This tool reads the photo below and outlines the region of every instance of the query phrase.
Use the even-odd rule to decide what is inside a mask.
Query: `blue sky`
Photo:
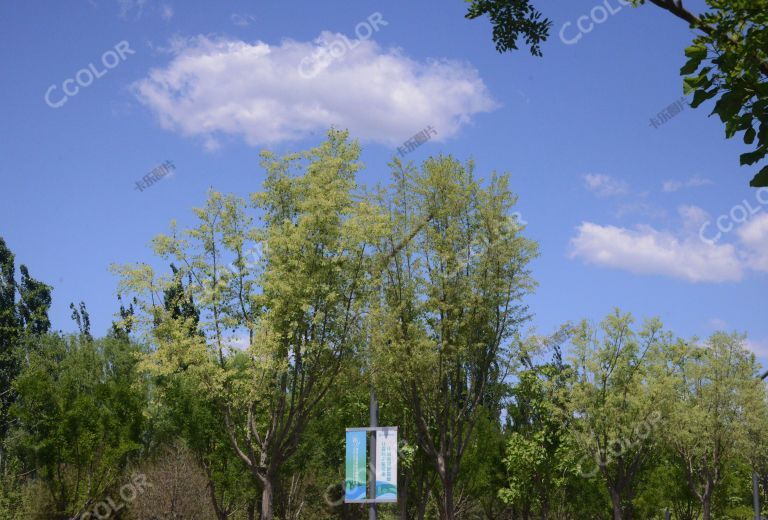
[[[692,35],[684,23],[653,6],[622,8],[620,0],[539,2],[555,25],[541,59],[524,52],[497,54],[487,20],[464,20],[465,4],[459,0],[420,2],[294,2],[131,0],[67,1],[0,3],[0,63],[5,76],[0,88],[0,171],[3,193],[0,209],[0,234],[35,277],[54,286],[52,317],[55,329],[73,330],[68,304],[84,300],[89,308],[95,334],[105,332],[116,310],[116,281],[109,264],[152,260],[149,241],[176,217],[181,225],[191,222],[191,207],[202,205],[207,188],[244,195],[257,190],[265,175],[258,165],[258,152],[266,147],[281,153],[317,145],[329,124],[348,127],[364,146],[362,183],[386,181],[388,161],[406,139],[431,124],[438,134],[406,157],[417,162],[438,152],[476,161],[478,173],[487,177],[493,170],[510,172],[528,235],[540,242],[542,255],[532,267],[540,288],[529,300],[537,332],[551,332],[562,322],[584,318],[598,321],[616,305],[640,318],[658,315],[679,336],[705,336],[717,329],[743,331],[763,360],[768,353],[768,323],[758,310],[768,282],[768,194],[747,187],[753,171],[738,167],[739,141],[725,141],[722,125],[703,108],[686,109],[656,128],[650,119],[683,96],[679,70]],[[173,175],[140,192],[134,183],[166,159],[176,166]],[[589,13],[606,20],[582,34],[575,22]],[[92,64],[98,78],[82,72],[77,82],[64,83]],[[334,49],[335,55],[322,60],[322,49]],[[704,2],[691,1],[689,9],[700,11]]]

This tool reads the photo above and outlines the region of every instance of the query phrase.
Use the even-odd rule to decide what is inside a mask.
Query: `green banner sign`
[[[386,428],[376,430],[376,501],[383,502],[397,502],[397,457],[398,453],[397,436],[397,429],[393,428]]]
[[[367,436],[365,431],[346,431],[346,462],[345,493],[345,501],[365,500],[367,495],[366,483],[367,470],[366,466],[367,452]]]

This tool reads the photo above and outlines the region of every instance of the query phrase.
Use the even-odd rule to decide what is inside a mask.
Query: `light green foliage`
[[[676,519],[749,518],[752,470],[768,475],[768,403],[754,358],[744,350],[742,336],[717,333],[702,345],[677,339],[654,319],[636,327],[631,316],[616,311],[596,327],[586,322],[565,326],[550,338],[524,334],[529,312],[524,301],[535,285],[529,269],[538,249],[511,215],[516,201],[505,174],[477,180],[473,165],[447,156],[432,157],[419,166],[392,161],[392,183],[372,195],[357,185],[360,148],[345,133],[333,130],[319,147],[282,157],[263,152],[264,189],[246,198],[211,191],[191,224],[155,238],[152,245],[166,271],[143,263],[116,267],[126,302],[106,339],[93,339],[85,306],[71,307],[81,333],[70,337],[46,333],[49,288],[22,273],[21,286],[14,279],[13,256],[0,242],[0,377],[14,385],[3,396],[12,407],[0,470],[0,518],[68,520],[114,493],[132,467],[144,467],[162,481],[163,512],[213,509],[218,520],[359,518],[362,506],[339,506],[344,476],[344,427],[366,425],[372,383],[380,403],[380,424],[400,426],[399,505],[380,508],[381,518],[419,519],[660,518],[667,504]],[[144,517],[155,499],[149,496],[123,515]]]
[[[519,326],[527,319],[527,309],[521,300],[534,287],[527,265],[537,253],[536,244],[522,236],[520,229],[510,215],[515,199],[508,187],[508,176],[493,175],[484,187],[475,179],[472,164],[463,165],[451,157],[439,157],[426,160],[420,171],[394,160],[394,185],[382,204],[388,209],[393,237],[379,245],[389,262],[382,275],[382,295],[373,311],[374,371],[380,384],[396,387],[414,418],[419,446],[433,465],[440,479],[439,507],[442,518],[453,519],[455,514],[454,489],[457,484],[462,460],[479,417],[485,412],[499,410],[500,384],[509,369],[508,351],[514,347]]]
[[[348,140],[347,133],[331,130],[325,143],[310,151],[279,158],[268,152],[262,153],[262,165],[267,173],[263,191],[250,196],[260,225],[255,227],[244,200],[211,192],[206,206],[195,210],[198,221],[196,228],[155,238],[155,252],[179,266],[173,276],[157,277],[148,266],[122,267],[122,290],[138,293],[145,326],[157,347],[146,366],[158,377],[169,377],[183,370],[198,382],[200,391],[208,395],[222,412],[232,449],[263,489],[262,516],[271,519],[273,486],[283,464],[295,453],[302,435],[321,404],[345,360],[361,349],[363,336],[362,326],[371,271],[369,245],[377,242],[375,213],[369,204],[352,199],[360,146]],[[184,290],[199,311],[198,334],[189,334],[191,317],[179,320],[160,304],[160,293],[177,286],[177,277],[190,280]],[[230,339],[235,335],[248,338],[244,355],[238,354]],[[247,261],[247,244],[258,245],[262,255],[254,262]]]
[[[674,393],[679,397],[674,402],[665,434],[670,444],[680,458],[691,491],[701,502],[705,520],[711,516],[711,497],[728,472],[728,468],[740,460],[749,463],[760,431],[764,434],[766,406],[765,387],[757,378],[758,372],[754,356],[743,347],[744,338],[733,334],[717,333],[710,337],[705,345],[690,345],[675,363]]]
[[[581,470],[587,475],[599,475],[609,493],[615,514],[624,515],[631,514],[633,497],[636,493],[637,479],[648,463],[657,440],[662,419],[665,415],[665,390],[658,377],[662,354],[673,342],[670,334],[663,331],[661,324],[656,320],[650,320],[638,331],[632,330],[633,318],[617,311],[601,322],[599,331],[584,321],[574,329],[572,366],[575,373],[575,380],[569,396],[573,436],[580,447],[586,454],[587,467]]]
[[[594,479],[585,478],[580,465],[584,460],[571,434],[571,424],[575,419],[569,416],[567,400],[573,380],[572,370],[563,362],[560,343],[565,340],[567,330],[563,329],[550,338],[531,337],[523,346],[521,354],[521,365],[516,372],[516,383],[509,389],[511,400],[507,408],[507,442],[504,460],[506,479],[504,486],[499,492],[499,497],[516,515],[537,517],[552,515],[556,517],[578,514],[596,513],[605,509],[606,499]],[[541,358],[545,360],[537,365],[534,361]]]

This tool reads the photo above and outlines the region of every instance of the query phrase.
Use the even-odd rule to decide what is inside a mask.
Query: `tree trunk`
[[[453,499],[453,482],[451,478],[447,478],[443,480],[444,493],[442,497],[443,507],[443,518],[440,520],[455,520],[455,513]]]
[[[261,520],[273,520],[274,515],[273,504],[273,496],[274,492],[273,487],[273,478],[271,475],[267,475],[263,480],[262,500],[261,507]]]
[[[399,485],[398,494],[399,494],[398,498],[399,520],[408,520],[408,511],[407,507],[408,503],[408,489],[410,482],[409,476],[407,472],[403,472],[401,475],[401,479]]]
[[[703,520],[711,520],[711,499],[713,492],[714,486],[714,482],[711,476],[707,474],[704,488],[702,493],[700,497],[702,505],[702,516]]]
[[[426,509],[429,498],[429,493],[425,494],[422,499],[417,503],[417,520],[424,520],[426,516]]]
[[[621,497],[619,492],[615,490],[611,490],[611,498],[613,509],[613,516],[614,520],[623,520],[621,502]]]

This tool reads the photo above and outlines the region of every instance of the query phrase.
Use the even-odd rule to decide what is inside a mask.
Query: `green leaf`
[[[685,77],[684,80],[684,94],[688,95],[692,92],[697,90],[699,81],[698,77]]]
[[[718,114],[722,122],[726,122],[733,117],[738,114],[742,107],[742,96],[737,92],[732,91],[724,93],[717,102],[713,110],[712,114]]]
[[[768,166],[764,166],[761,170],[750,182],[750,186],[755,188],[768,187]]]
[[[707,54],[707,47],[702,44],[697,44],[689,47],[685,49],[685,54],[688,58],[695,59],[700,61],[706,58]]]
[[[749,144],[751,145],[753,143],[756,136],[756,132],[754,128],[750,127],[750,128],[746,130],[745,134],[743,139],[745,144]]]
[[[742,166],[746,165],[750,165],[754,164],[763,158],[766,154],[766,148],[759,148],[752,152],[741,154],[740,159],[740,163]]]
[[[697,71],[702,61],[703,60],[696,58],[691,58],[680,70],[680,75],[689,75]]]
[[[710,87],[712,82],[708,77],[706,72],[703,72],[697,76],[692,76],[684,78],[684,93],[688,94],[693,91],[699,89],[705,89]]]
[[[717,94],[718,90],[716,88],[708,91],[706,90],[696,90],[693,100],[691,103],[691,108],[696,108],[704,102],[712,98]]]

